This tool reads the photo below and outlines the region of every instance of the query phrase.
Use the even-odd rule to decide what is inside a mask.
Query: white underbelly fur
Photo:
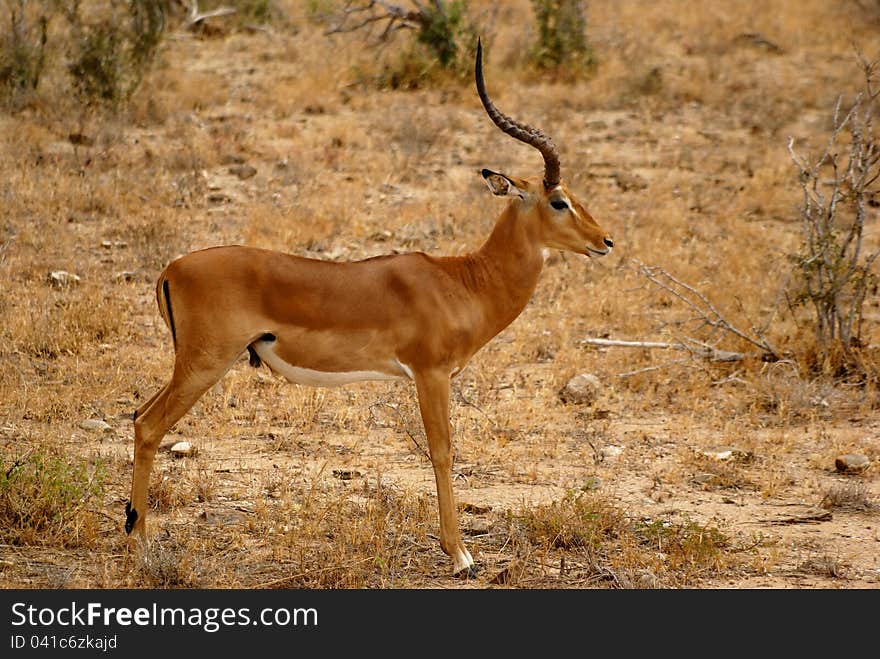
[[[331,372],[315,370],[291,365],[274,353],[274,341],[256,341],[252,344],[254,349],[261,359],[274,372],[284,377],[290,382],[303,385],[322,387],[334,387],[361,381],[374,380],[390,380],[407,377],[412,379],[413,375],[410,368],[396,359],[389,360],[389,366],[399,372],[394,374],[378,371],[363,370]]]

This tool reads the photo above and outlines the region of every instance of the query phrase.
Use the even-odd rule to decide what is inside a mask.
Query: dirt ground
[[[353,37],[328,40],[293,2],[283,3],[294,26],[172,33],[163,48],[163,66],[144,82],[131,121],[84,118],[77,127],[36,113],[3,116],[5,190],[3,304],[5,323],[0,444],[8,462],[41,443],[107,466],[106,487],[87,543],[65,547],[46,542],[0,544],[0,587],[378,587],[457,588],[514,587],[877,588],[880,582],[880,416],[874,385],[810,376],[797,353],[807,322],[779,303],[779,286],[790,275],[786,256],[798,242],[799,185],[785,145],[791,135],[804,151],[823,143],[835,95],[858,89],[859,73],[843,36],[818,44],[834,20],[879,54],[878,19],[828,3],[709,10],[693,18],[671,1],[640,13],[633,3],[590,3],[591,35],[601,61],[596,75],[573,82],[554,81],[517,69],[516,55],[530,32],[512,27],[528,15],[528,2],[504,3],[485,75],[500,108],[546,129],[561,147],[564,179],[615,238],[615,252],[601,262],[552,252],[534,298],[522,315],[475,357],[453,383],[454,483],[467,544],[482,570],[475,580],[455,580],[439,547],[434,485],[412,388],[406,383],[364,383],[326,391],[284,384],[243,360],[168,434],[156,462],[150,525],[174,566],[145,567],[128,551],[122,528],[131,472],[132,410],[163,384],[174,362],[169,337],[156,309],[154,282],[163,265],[178,254],[215,244],[244,243],[337,260],[416,250],[448,255],[479,247],[503,206],[486,191],[477,173],[482,166],[525,177],[539,172],[538,155],[499,134],[482,112],[470,81],[444,80],[409,91],[378,88],[363,79],[365,45]],[[609,557],[618,573],[603,581],[576,577],[590,563],[583,550],[514,542],[511,517],[574,496],[596,496],[633,520],[720,530],[728,540],[712,567],[672,566],[661,543],[650,552],[678,578]],[[748,329],[775,315],[768,334],[787,358],[767,364],[745,343],[724,335],[718,347],[750,353],[742,363],[716,363],[668,350],[594,346],[586,338],[663,341],[697,332],[690,310],[641,276],[638,263],[658,265],[705,293],[732,321]],[[50,294],[80,301],[112,328],[75,343],[56,315],[26,305]],[[558,394],[569,377],[592,372],[601,383],[594,401],[565,403]],[[878,300],[875,290],[866,302],[865,345],[880,343]],[[78,289],[53,293],[45,273],[63,268],[83,277]],[[871,466],[856,475],[837,472],[834,458],[847,452],[867,455]],[[385,496],[384,517],[365,530],[344,505],[368,516]],[[60,336],[57,355],[34,349],[34,332]],[[196,447],[193,457],[174,458],[168,448],[183,440]],[[93,147],[70,143],[73,131],[96,136]],[[868,243],[877,244],[877,212],[871,209]],[[405,554],[406,561],[383,573],[377,566]],[[104,430],[83,428],[88,418],[106,421]],[[336,580],[306,580],[327,569]],[[498,578],[524,563],[520,577]]]

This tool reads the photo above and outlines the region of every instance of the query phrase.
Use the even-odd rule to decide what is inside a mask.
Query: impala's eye
[[[568,204],[563,200],[554,200],[550,202],[552,207],[557,210],[565,210],[568,208]]]

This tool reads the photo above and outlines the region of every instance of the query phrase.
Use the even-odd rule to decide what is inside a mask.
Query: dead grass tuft
[[[695,587],[743,584],[802,588],[804,584],[876,586],[872,532],[851,521],[875,510],[878,482],[873,469],[841,486],[829,465],[843,451],[876,456],[880,299],[869,289],[856,364],[828,370],[781,293],[799,240],[797,176],[785,147],[789,135],[806,149],[822,148],[830,130],[827,111],[839,93],[850,99],[861,83],[853,64],[853,42],[869,57],[880,53],[880,37],[867,3],[749,2],[696,11],[678,0],[588,3],[587,36],[599,62],[587,80],[537,75],[523,64],[534,38],[531,1],[470,2],[476,13],[498,7],[486,53],[487,83],[499,109],[548,132],[559,146],[567,185],[616,240],[612,256],[590,261],[551,251],[537,289],[521,316],[489,343],[454,381],[452,413],[456,495],[471,506],[462,515],[468,546],[485,571],[475,582],[448,582],[448,560],[438,547],[434,484],[412,383],[368,383],[333,390],[290,386],[241,362],[176,425],[175,434],[201,448],[198,458],[178,461],[160,452],[151,488],[155,543],[139,566],[116,566],[125,537],[120,512],[130,488],[131,412],[168,380],[173,359],[170,336],[155,307],[155,277],[173,257],[214,244],[240,243],[331,259],[357,259],[404,250],[456,255],[480,247],[506,202],[489,195],[478,172],[483,166],[518,177],[540,174],[540,156],[496,130],[481,111],[470,78],[438,73],[396,41],[381,52],[359,39],[327,38],[298,0],[274,0],[287,19],[271,14],[258,30],[239,30],[231,20],[221,39],[172,29],[128,109],[113,116],[80,108],[53,60],[36,91],[0,117],[0,472],[30,455],[2,481],[0,536],[35,570],[3,569],[2,586],[163,587]],[[597,347],[583,343],[586,337],[673,343],[691,337],[747,353],[753,347],[716,332],[677,299],[647,283],[635,263],[655,264],[698,290],[743,331],[763,330],[784,359],[717,363],[677,350]],[[803,525],[779,526],[740,563],[736,530],[770,517],[765,507],[818,499],[835,514],[815,527],[813,556],[836,558],[792,576]],[[593,373],[601,383],[598,399],[590,405],[562,404],[557,393],[571,375]],[[729,444],[754,456],[750,462],[705,457],[702,448]],[[78,284],[55,285],[46,276],[61,269],[81,277]],[[79,427],[86,418],[103,418],[112,428],[98,434]],[[864,235],[866,254],[878,246],[873,218]]]

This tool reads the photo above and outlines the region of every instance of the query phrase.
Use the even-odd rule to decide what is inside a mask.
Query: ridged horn
[[[540,130],[508,117],[496,108],[486,92],[482,69],[482,50],[481,39],[478,38],[475,69],[475,77],[477,90],[481,101],[488,115],[496,125],[505,133],[539,150],[543,157],[545,165],[544,182],[545,188],[549,189],[559,184],[560,180],[560,162],[557,148],[551,139]]]

